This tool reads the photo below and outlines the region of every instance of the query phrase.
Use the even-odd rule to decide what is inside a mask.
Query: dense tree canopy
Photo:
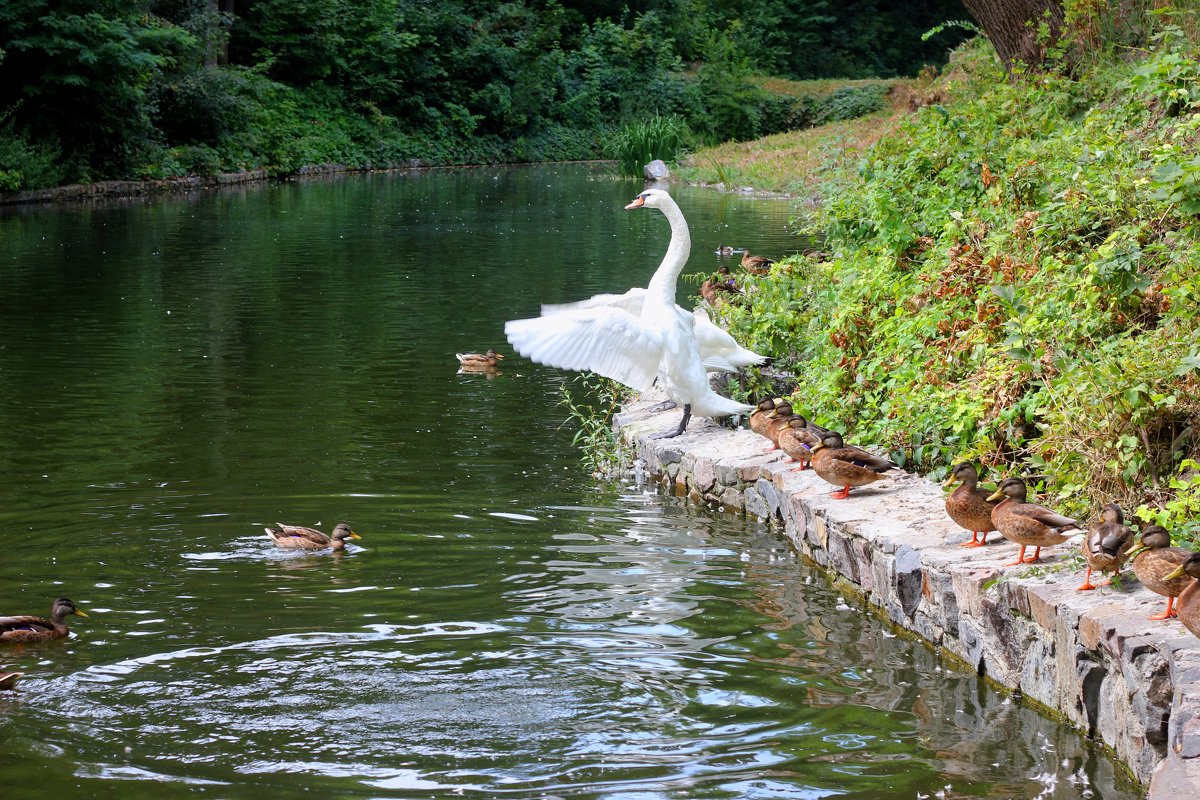
[[[522,160],[599,154],[610,130],[637,115],[662,114],[680,116],[707,140],[763,134],[766,119],[785,119],[762,112],[763,94],[748,83],[751,74],[793,77],[886,77],[914,74],[926,63],[939,61],[957,33],[952,31],[923,42],[921,34],[941,21],[964,16],[959,0],[926,0],[897,8],[880,0],[836,3],[825,0],[320,0],[9,0],[0,5],[0,189],[108,177],[168,175],[262,166],[284,170],[319,162],[385,163],[416,157],[441,163],[481,160]]]

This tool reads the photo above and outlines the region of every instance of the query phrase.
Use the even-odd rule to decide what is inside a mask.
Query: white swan
[[[518,353],[547,366],[597,373],[643,392],[648,390],[656,379],[666,394],[685,408],[678,430],[662,435],[666,437],[681,435],[693,414],[718,417],[750,412],[754,407],[717,395],[710,386],[697,341],[695,317],[674,305],[676,283],[690,252],[690,234],[680,209],[666,191],[652,190],[643,191],[626,209],[645,207],[661,209],[671,225],[671,238],[667,252],[644,292],[637,314],[617,304],[583,302],[582,306],[550,313],[536,318],[509,321],[505,325],[505,335]]]
[[[727,332],[712,322],[704,308],[698,306],[691,312],[675,304],[675,312],[685,318],[692,317],[693,328],[702,361],[706,370],[712,372],[738,372],[742,367],[760,365],[768,361],[769,357],[760,355],[743,347]],[[605,306],[618,307],[640,318],[647,289],[643,288],[633,288],[622,294],[601,294],[585,300],[560,304],[543,304],[541,310],[542,316]]]

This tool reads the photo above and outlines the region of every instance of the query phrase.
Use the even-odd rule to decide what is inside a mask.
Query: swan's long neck
[[[647,302],[674,307],[676,288],[677,279],[690,255],[690,235],[687,224],[682,213],[673,200],[667,199],[660,209],[668,219],[671,229],[671,238],[666,254],[647,287]]]

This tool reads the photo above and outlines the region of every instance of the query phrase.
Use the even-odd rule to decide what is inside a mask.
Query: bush
[[[155,108],[155,123],[165,136],[169,145],[215,145],[223,139],[244,130],[253,114],[254,92],[250,81],[240,72],[231,68],[205,67],[170,80],[157,83],[149,93]]]
[[[887,96],[889,87],[883,84],[869,84],[864,86],[846,86],[835,90],[817,104],[813,120],[817,124],[853,119],[888,108]]]
[[[653,160],[675,161],[691,140],[691,133],[686,123],[678,117],[662,117],[657,115],[650,119],[632,123],[624,127],[616,137],[615,149],[620,174],[638,177],[642,175],[644,165]]]
[[[943,82],[946,103],[921,109],[853,166],[828,173],[811,226],[826,235],[827,261],[796,260],[760,279],[753,311],[730,313],[746,344],[797,363],[805,392],[798,402],[816,421],[850,429],[858,441],[883,443],[900,462],[937,476],[957,459],[975,459],[999,474],[1020,473],[1044,485],[1053,505],[1084,519],[1107,500],[1149,519],[1168,520],[1182,540],[1200,544],[1194,510],[1200,503],[1200,334],[1200,225],[1195,206],[1196,115],[1178,113],[1179,85],[1155,78],[1164,63],[1189,69],[1190,50],[1154,53],[1144,65],[1109,62],[1074,77],[1045,73],[1024,79],[1005,76],[987,51],[976,45],[958,86]],[[871,95],[844,93],[828,108],[858,111],[870,105]]]
[[[35,144],[14,131],[14,126],[10,123],[0,128],[0,191],[19,191],[46,188],[60,184],[63,180],[65,171],[61,163],[61,154],[57,142],[47,141]]]

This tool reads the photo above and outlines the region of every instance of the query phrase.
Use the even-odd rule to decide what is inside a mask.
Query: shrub
[[[623,174],[637,177],[642,175],[643,165],[655,159],[675,161],[691,139],[691,133],[684,121],[677,117],[663,117],[657,115],[647,120],[633,122],[623,128],[617,136],[615,146],[619,171]]]

